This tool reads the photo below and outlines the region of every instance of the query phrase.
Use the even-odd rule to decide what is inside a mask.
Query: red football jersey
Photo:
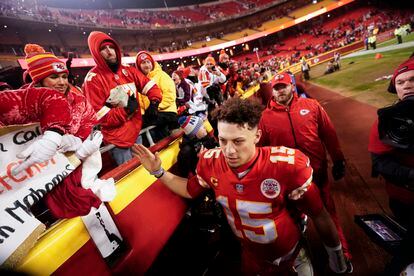
[[[286,204],[290,193],[296,189],[301,189],[305,192],[301,199],[296,201],[301,210],[311,215],[317,215],[322,209],[322,204],[316,187],[312,183],[312,169],[309,164],[309,158],[299,151],[294,149],[283,147],[266,147],[257,149],[257,154],[254,161],[246,173],[242,176],[229,167],[220,148],[212,149],[203,153],[198,163],[197,170],[198,181],[190,180],[187,187],[190,194],[194,197],[200,192],[200,186],[214,189],[217,201],[221,204],[226,214],[229,223],[236,236],[242,241],[244,249],[254,252],[255,256],[271,261],[287,254],[296,244],[300,238],[300,233],[298,227],[286,209]]]

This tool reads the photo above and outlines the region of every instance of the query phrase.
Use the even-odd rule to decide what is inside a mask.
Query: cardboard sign
[[[58,153],[50,160],[42,163],[35,164],[16,175],[12,175],[11,170],[21,162],[16,158],[16,154],[22,151],[28,146],[35,141],[35,139],[41,135],[39,124],[32,124],[30,125],[5,127],[0,129],[0,267],[12,255],[41,223],[30,213],[30,207],[39,201],[48,192],[57,185],[81,163],[78,160],[72,164],[65,155]]]

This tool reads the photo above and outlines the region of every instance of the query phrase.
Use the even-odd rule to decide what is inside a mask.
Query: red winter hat
[[[177,70],[172,73],[178,75],[181,81],[185,79],[184,78],[183,71],[181,70]]]
[[[28,67],[27,71],[35,84],[52,74],[69,73],[65,63],[58,59],[53,53],[45,52],[44,48],[36,44],[27,44],[24,49],[26,56],[25,58],[27,63]]]
[[[395,80],[398,75],[405,72],[409,71],[414,70],[414,57],[413,57],[400,64],[399,66],[395,71],[392,77],[392,82],[395,86]]]
[[[272,88],[277,84],[282,83],[287,85],[292,84],[292,80],[289,74],[285,72],[283,72],[283,73],[275,75],[271,82]]]
[[[153,58],[148,52],[144,51],[139,51],[136,57],[136,67],[141,71],[140,67],[141,63],[145,60],[149,60],[152,64],[153,68],[155,67],[155,62]]]

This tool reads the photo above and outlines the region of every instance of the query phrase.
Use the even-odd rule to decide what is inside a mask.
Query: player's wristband
[[[160,178],[164,175],[165,171],[161,166],[160,169],[159,169],[155,171],[150,172],[150,174],[156,177],[156,178]]]

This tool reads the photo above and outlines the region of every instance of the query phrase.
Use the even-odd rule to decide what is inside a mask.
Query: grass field
[[[387,79],[376,81],[375,80],[384,76],[391,75],[396,67],[413,53],[414,48],[406,48],[382,53],[383,58],[375,59],[375,54],[371,54],[342,60],[341,70],[325,76],[326,63],[313,67],[311,71],[311,82],[328,88],[347,97],[352,97],[359,101],[378,107],[382,107],[392,103],[397,99],[396,95],[388,93],[387,90],[390,80]]]
[[[376,48],[380,48],[392,45],[397,45],[397,41],[396,37],[385,42],[378,44],[378,47]],[[403,36],[403,43],[406,42],[413,41],[414,39],[414,32],[406,36]]]

